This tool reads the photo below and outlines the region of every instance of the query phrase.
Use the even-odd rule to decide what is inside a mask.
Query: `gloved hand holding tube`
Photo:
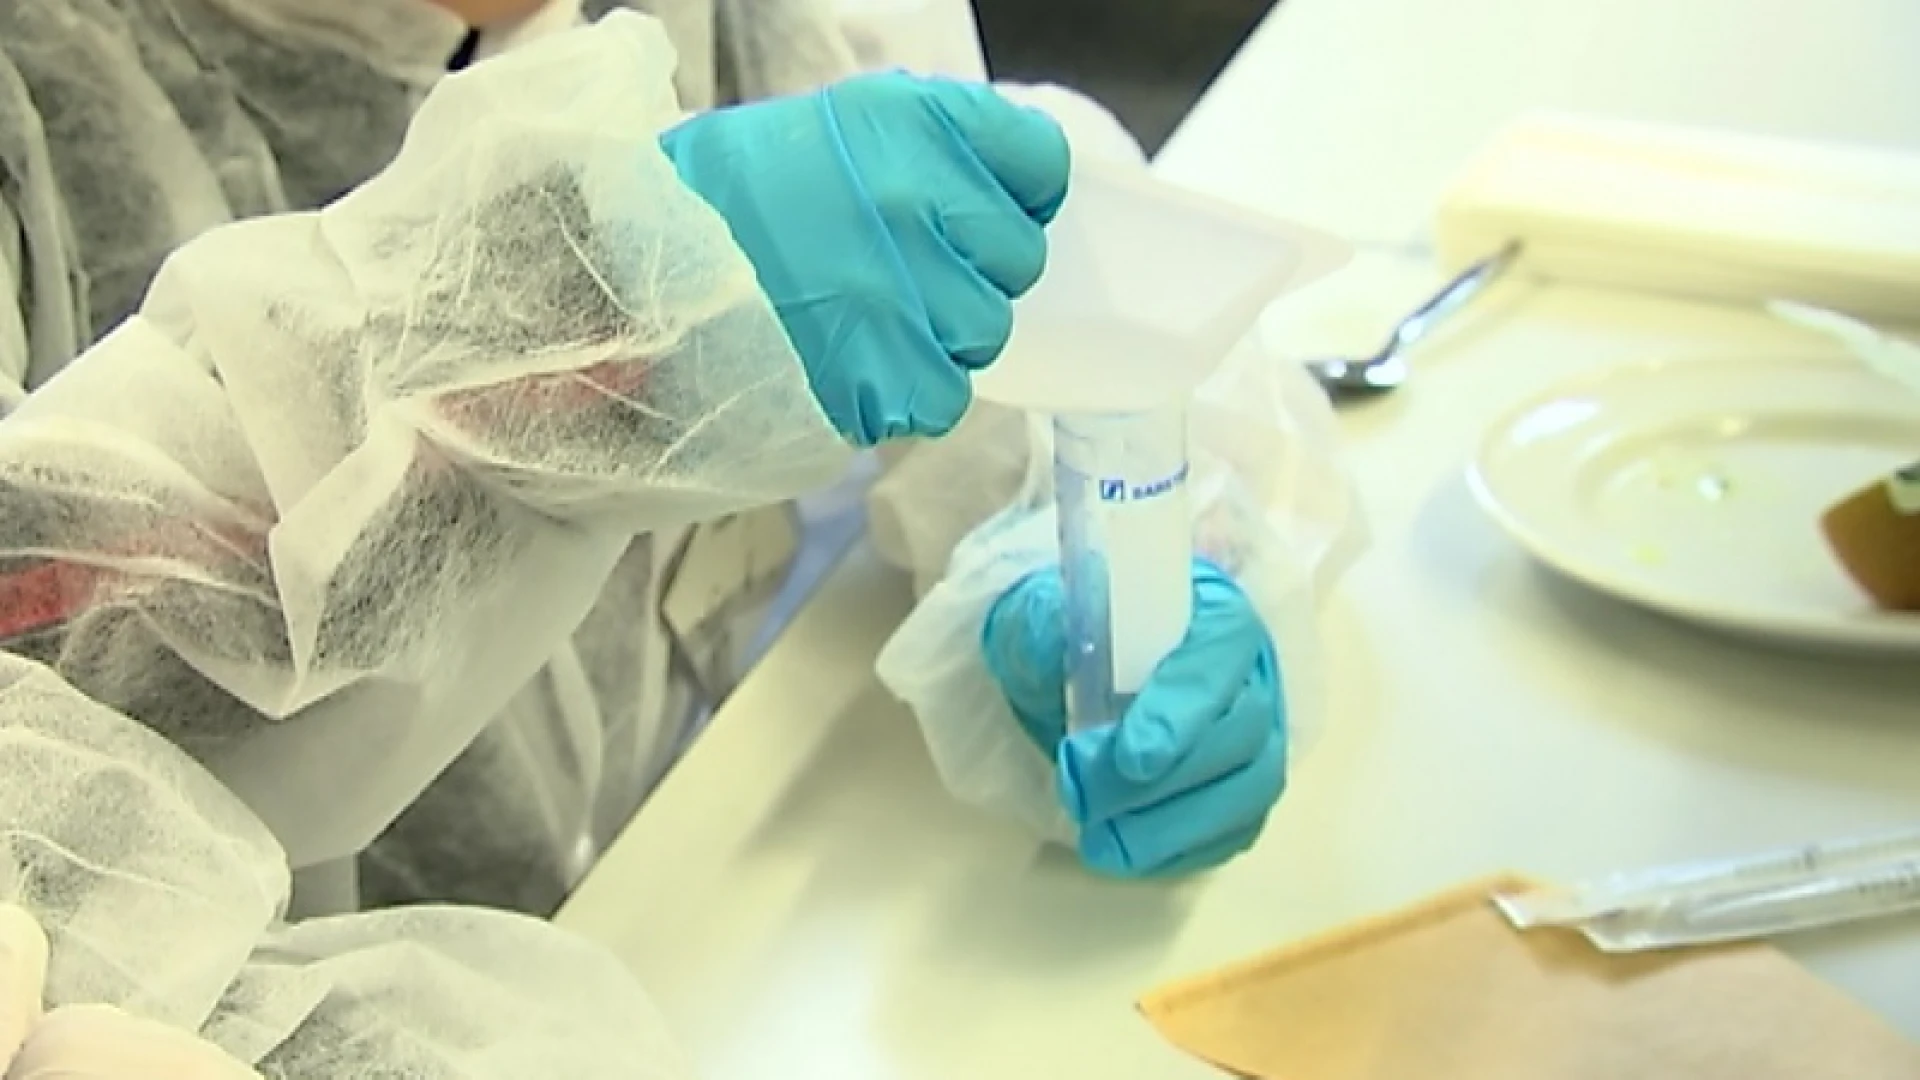
[[[1053,760],[1058,797],[1077,829],[1079,856],[1091,869],[1116,876],[1167,876],[1212,868],[1250,847],[1285,787],[1287,735],[1278,659],[1270,636],[1243,592],[1220,569],[1196,560],[1193,575],[1193,615],[1186,637],[1160,665],[1117,725],[1067,731],[1065,594],[1057,568],[1029,574],[1001,596],[988,613],[982,639],[987,665],[1028,737]]]

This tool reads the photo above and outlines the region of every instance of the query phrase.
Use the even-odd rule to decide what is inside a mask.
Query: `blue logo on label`
[[[1188,467],[1183,467],[1167,477],[1141,484],[1130,485],[1122,478],[1104,478],[1098,481],[1098,497],[1102,502],[1113,503],[1146,501],[1169,493],[1183,484],[1188,476]]]

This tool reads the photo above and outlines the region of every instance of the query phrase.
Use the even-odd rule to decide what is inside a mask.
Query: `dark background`
[[[1156,151],[1271,5],[1273,0],[974,0],[992,76],[1011,81],[1060,83],[1086,93],[1111,108],[1150,153]]]

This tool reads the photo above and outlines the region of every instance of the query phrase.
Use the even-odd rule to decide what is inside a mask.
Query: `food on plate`
[[[1920,460],[1864,487],[1826,511],[1820,522],[1828,544],[1855,582],[1881,607],[1890,610],[1920,612]]]

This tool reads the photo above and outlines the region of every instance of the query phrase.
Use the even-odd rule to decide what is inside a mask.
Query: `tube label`
[[[1142,502],[1171,494],[1185,483],[1189,472],[1189,466],[1182,464],[1178,470],[1166,476],[1141,482],[1119,477],[1110,477],[1099,481],[1098,489],[1100,501],[1108,503]]]
[[[1190,618],[1191,592],[1190,576],[1191,526],[1186,483],[1187,467],[1182,463],[1172,470],[1148,474],[1146,479],[1111,478],[1101,483],[1107,526],[1107,554],[1114,689],[1123,695],[1141,691],[1161,660],[1182,641]],[[1115,494],[1113,500],[1104,500],[1106,490]]]

